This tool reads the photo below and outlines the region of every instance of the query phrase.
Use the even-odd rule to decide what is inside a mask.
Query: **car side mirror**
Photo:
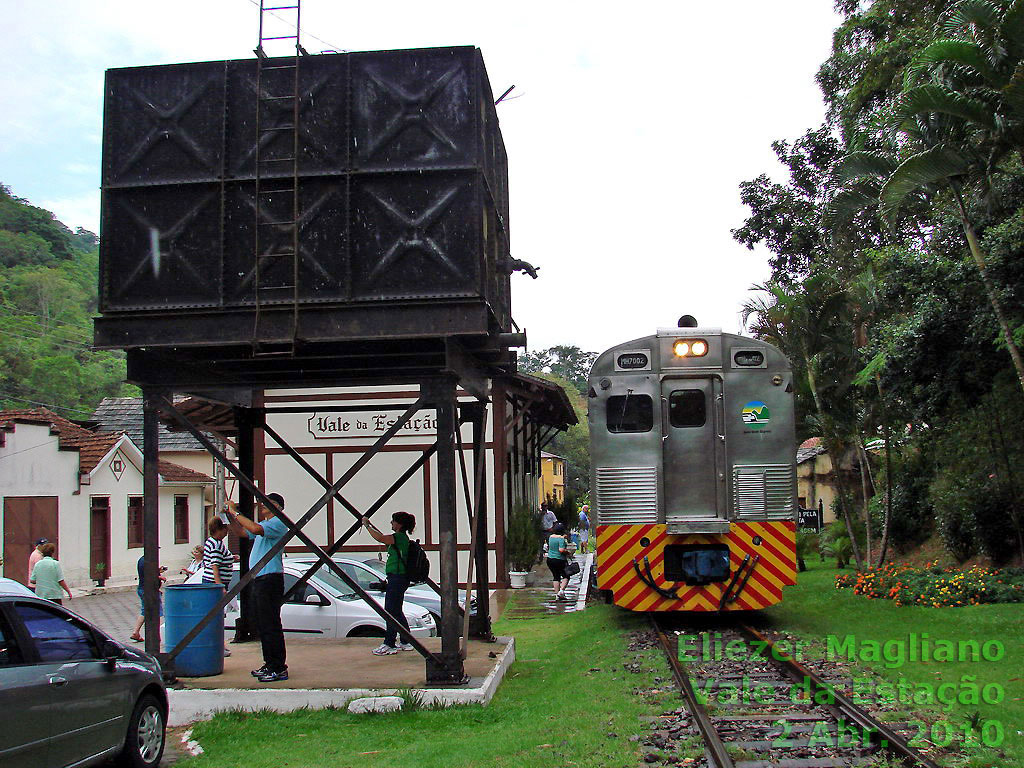
[[[101,645],[101,656],[108,665],[114,666],[117,660],[123,657],[123,650],[118,644],[110,640],[104,640]]]
[[[327,602],[322,599],[319,595],[315,594],[307,594],[304,600],[305,604],[320,606],[327,605]]]
[[[377,591],[386,591],[386,583],[379,581],[368,584],[369,589]]]

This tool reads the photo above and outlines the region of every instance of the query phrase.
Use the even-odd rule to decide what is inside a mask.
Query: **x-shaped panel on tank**
[[[383,130],[370,145],[367,154],[369,159],[390,141],[412,126],[418,126],[438,141],[443,143],[453,150],[457,149],[456,144],[426,111],[447,85],[460,71],[459,67],[452,67],[436,81],[415,92],[410,92],[398,84],[386,82],[373,72],[367,72],[370,79],[399,102],[400,110],[398,114],[392,117]]]
[[[375,266],[370,271],[367,278],[371,282],[409,250],[417,250],[427,254],[446,267],[457,277],[463,277],[461,272],[427,231],[449,207],[452,201],[460,190],[455,186],[446,191],[434,202],[418,215],[410,216],[397,209],[392,203],[369,191],[368,195],[397,222],[402,225],[405,230],[383,254]]]
[[[298,134],[303,140],[302,149],[318,154],[332,163],[338,164],[337,156],[327,148],[324,142],[316,140],[302,121],[303,109],[314,103],[316,97],[328,83],[329,75],[323,75],[309,87],[303,86],[300,95],[300,118],[298,126]],[[263,103],[272,111],[277,113],[274,120],[267,121],[270,128],[290,124],[294,117],[292,105],[285,100],[268,100],[273,96],[264,89],[257,91],[256,81],[252,79],[245,82],[257,107]],[[258,149],[262,151],[276,138],[283,134],[267,132],[259,136],[256,141],[234,164],[236,169],[242,168],[254,158]]]
[[[170,108],[159,107],[148,97],[135,88],[130,89],[131,95],[142,107],[142,114],[146,115],[152,123],[150,130],[139,140],[125,158],[117,174],[122,175],[145,155],[158,142],[164,140],[172,141],[194,160],[214,174],[218,170],[202,150],[199,144],[180,126],[181,121],[197,103],[212,82],[207,80],[174,106]]]
[[[142,256],[136,266],[120,284],[118,293],[123,294],[144,272],[147,267],[152,267],[154,275],[158,277],[165,259],[169,265],[173,260],[182,268],[182,272],[192,277],[196,284],[205,288],[210,284],[209,276],[203,273],[204,268],[198,268],[189,261],[184,251],[178,244],[179,239],[189,231],[189,227],[205,205],[215,198],[218,193],[210,192],[197,201],[175,222],[169,227],[162,230],[151,222],[148,218],[127,204],[122,203],[123,207],[142,229],[150,234],[151,249]]]
[[[328,198],[335,194],[337,190],[329,189],[310,205],[304,207],[296,224],[299,235],[298,255],[300,263],[308,265],[322,276],[325,280],[332,281],[336,280],[313,255],[311,251],[303,244],[301,237],[302,233],[320,213]],[[255,262],[239,282],[238,289],[246,289],[255,278]],[[291,224],[284,223],[273,227],[280,234],[291,236]],[[258,214],[254,196],[247,196],[245,202],[251,208],[254,217]],[[266,251],[261,256],[274,256],[273,251]],[[269,214],[263,212],[264,218]],[[282,259],[287,255],[282,254]]]

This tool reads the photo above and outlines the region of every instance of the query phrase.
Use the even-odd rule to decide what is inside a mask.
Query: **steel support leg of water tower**
[[[456,379],[452,377],[439,377],[426,382],[421,386],[424,397],[435,409],[437,417],[437,475],[438,479],[437,498],[440,565],[441,623],[441,652],[437,659],[426,659],[426,679],[428,684],[464,684],[467,680],[460,651],[460,626],[458,606],[458,581],[456,496]]]
[[[487,524],[487,483],[486,466],[481,473],[481,463],[486,461],[486,421],[487,409],[484,403],[463,403],[462,411],[472,425],[473,461],[473,478],[480,478],[483,488],[482,492],[478,492],[478,507],[475,511],[476,525],[476,543],[475,552],[470,554],[475,560],[475,584],[474,588],[477,604],[476,614],[470,616],[469,635],[489,640],[493,639],[490,616],[489,591],[488,533]]]
[[[237,459],[239,468],[247,477],[253,477],[255,469],[255,419],[250,408],[234,407],[234,418],[238,429],[237,448]],[[240,595],[240,613],[232,643],[250,642],[256,639],[254,619],[254,610],[251,585],[246,585]],[[237,484],[239,513],[251,520],[256,520],[254,498],[252,493],[243,485]],[[249,569],[249,557],[253,540],[243,535],[239,540],[239,577],[244,577]]]
[[[159,427],[157,403],[163,392],[154,388],[143,388],[143,519],[142,524],[144,561],[143,584],[144,623],[145,631],[145,651],[157,658],[160,654],[159,527]]]

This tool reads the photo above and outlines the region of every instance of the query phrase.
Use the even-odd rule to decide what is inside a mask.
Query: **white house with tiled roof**
[[[103,399],[92,413],[91,421],[96,423],[96,432],[101,433],[126,432],[136,445],[143,446],[143,410],[141,397],[109,397]],[[205,474],[212,475],[216,472],[216,462],[201,444],[188,432],[171,432],[162,421],[158,427],[159,452],[161,458]],[[210,435],[213,439],[218,439],[218,435]]]
[[[54,542],[68,585],[85,588],[101,578],[113,584],[135,583],[137,559],[142,555],[142,450],[123,432],[95,433],[46,409],[40,409],[0,411],[0,490],[3,575],[26,583],[28,558],[34,541],[44,537]],[[191,548],[205,540],[203,490],[215,481],[210,476],[168,461],[160,461],[159,531],[161,563],[176,571],[189,561]]]

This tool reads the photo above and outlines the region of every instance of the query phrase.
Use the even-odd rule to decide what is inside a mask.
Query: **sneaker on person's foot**
[[[287,670],[277,671],[268,671],[258,676],[257,680],[261,682],[276,682],[288,680],[289,675]]]
[[[224,651],[224,657],[230,657],[231,655],[231,651],[227,648],[225,648]]]
[[[396,654],[399,650],[397,648],[382,643],[381,645],[376,648],[372,651],[373,654],[379,656]]]
[[[414,651],[415,649],[411,643],[403,642],[398,644],[398,650],[403,651]]]
[[[269,670],[266,664],[256,669],[249,671],[252,676],[257,678],[267,673]]]

